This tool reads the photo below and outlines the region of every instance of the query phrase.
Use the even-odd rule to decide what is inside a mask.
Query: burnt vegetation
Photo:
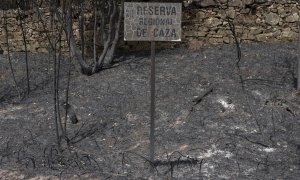
[[[234,19],[227,18],[228,30],[235,43],[231,45],[221,45],[204,48],[200,51],[193,51],[183,48],[161,50],[157,56],[157,119],[159,125],[156,129],[155,160],[151,161],[147,156],[149,145],[149,111],[148,84],[150,65],[147,53],[140,53],[116,55],[117,47],[122,35],[123,0],[98,0],[94,1],[74,0],[17,0],[15,1],[3,1],[1,25],[6,35],[6,55],[1,55],[0,76],[0,177],[3,169],[16,169],[28,178],[39,175],[64,179],[83,179],[96,178],[119,179],[155,178],[162,179],[255,179],[276,178],[289,179],[300,177],[299,90],[298,66],[300,42],[277,44],[243,44],[239,39]],[[49,47],[47,54],[33,54],[28,51],[28,41],[26,24],[30,9],[39,18]],[[24,52],[10,52],[7,11],[14,8],[18,13],[16,26],[21,27]],[[93,34],[87,38],[86,26],[92,26]],[[255,13],[255,7],[251,7],[251,13]],[[78,31],[73,30],[77,26]]]

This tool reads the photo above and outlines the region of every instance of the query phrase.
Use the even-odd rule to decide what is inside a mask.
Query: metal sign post
[[[155,133],[155,41],[151,41],[151,76],[150,81],[151,95],[150,116],[150,151],[149,158],[151,162],[154,162],[154,155],[155,147],[154,149],[155,136],[154,131]]]
[[[150,90],[151,94],[150,101],[151,99],[150,108],[150,131],[149,160],[153,163],[155,159],[154,155],[155,149],[155,41],[181,41],[181,27],[182,7],[182,3],[154,3],[132,2],[124,2],[124,41],[151,41],[151,67]]]

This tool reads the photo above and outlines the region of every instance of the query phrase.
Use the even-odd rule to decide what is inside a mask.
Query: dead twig
[[[75,144],[81,141],[86,138],[91,136],[98,131],[99,128],[97,127],[93,128],[95,127],[93,127],[89,128],[89,129],[85,131],[80,133],[80,130],[78,131],[74,137],[70,138],[69,144]]]
[[[254,144],[259,145],[266,148],[269,148],[269,146],[261,142],[255,141],[248,138],[247,136],[236,134],[237,136],[242,138],[248,141],[249,142],[253,143]]]
[[[211,86],[206,90],[199,96],[192,100],[193,104],[191,105],[190,112],[193,112],[196,105],[200,103],[200,101],[201,103],[203,99],[211,93],[213,92],[214,88],[215,87]]]
[[[252,115],[252,116],[256,116],[257,113],[255,113],[250,104],[250,102],[249,97],[245,88],[245,85],[240,66],[241,58],[241,52],[240,43],[237,37],[236,30],[235,26],[231,18],[227,17],[228,24],[231,32],[234,38],[236,46],[237,54],[237,58],[236,67],[238,71],[238,74],[240,81],[242,89],[246,98],[247,103],[250,111]],[[257,117],[254,117],[254,119],[260,133],[262,134],[262,131],[261,126],[259,122]]]
[[[212,85],[211,87],[210,87],[199,96],[192,100],[194,101],[191,102],[194,102],[194,106],[198,104],[208,95],[213,92],[213,88],[214,89]]]

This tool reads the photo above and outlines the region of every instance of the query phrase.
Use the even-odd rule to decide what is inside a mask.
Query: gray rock
[[[297,13],[293,13],[295,14],[290,15],[285,18],[285,21],[290,23],[297,22],[299,19],[299,15]]]
[[[217,5],[215,1],[216,0],[199,0],[198,4],[202,7],[207,7],[216,6]]]
[[[215,27],[222,24],[222,23],[221,19],[212,17],[205,20],[205,25],[207,25],[209,27]]]
[[[278,24],[280,20],[280,19],[279,15],[278,15],[274,13],[270,13],[266,15],[265,18],[265,22],[268,24],[273,26]]]
[[[282,31],[282,32],[281,36],[283,40],[291,40],[297,38],[298,35],[299,34],[291,30],[291,28],[284,28]]]
[[[245,5],[250,5],[254,3],[254,0],[245,0],[244,3],[245,1]]]
[[[255,0],[255,3],[260,3],[258,4],[265,3],[269,0]]]
[[[243,7],[244,5],[243,1],[239,0],[229,0],[228,2],[228,6],[237,7]]]

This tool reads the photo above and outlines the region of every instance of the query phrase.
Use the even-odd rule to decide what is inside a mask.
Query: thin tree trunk
[[[61,118],[60,109],[59,92],[60,73],[61,58],[62,54],[61,50],[62,50],[61,42],[62,28],[59,32],[59,37],[58,41],[59,47],[58,52],[59,50],[58,55],[57,69],[56,80],[56,94],[57,104],[58,120],[61,131],[63,136],[64,136],[65,132],[64,128],[63,127]]]
[[[100,71],[103,66],[104,62],[106,56],[111,43],[112,37],[112,32],[114,27],[114,23],[115,17],[117,13],[117,6],[115,1],[113,1],[112,4],[109,4],[110,7],[113,6],[112,9],[112,11],[110,15],[109,23],[108,36],[106,42],[105,42],[103,51],[101,55],[98,60],[97,64],[94,67],[92,72],[95,73],[99,71]]]
[[[69,89],[70,85],[71,73],[71,54],[70,45],[69,48],[69,64],[68,77],[66,91],[65,99],[66,97],[65,103],[66,107],[65,110],[65,114],[64,129],[64,135],[67,140],[67,143],[69,143],[69,141],[67,135],[67,123],[68,111],[69,107],[68,109],[67,106],[69,102]]]
[[[29,95],[30,91],[30,87],[29,72],[28,54],[27,47],[26,37],[26,33],[24,29],[22,17],[20,17],[24,15],[22,14],[21,16],[20,8],[22,7],[19,7],[18,10],[18,15],[20,18],[20,26],[21,28],[23,41],[25,49],[25,58],[26,68],[26,72],[27,88],[27,95]]]
[[[300,19],[298,22],[298,70],[297,85],[297,91],[300,91]]]
[[[116,23],[115,32],[114,39],[111,46],[110,50],[108,54],[108,63],[111,64],[113,63],[114,56],[117,44],[119,39],[120,31],[121,20],[123,15],[123,8],[124,10],[123,4],[124,0],[122,0],[122,1],[119,13],[118,22]]]
[[[107,38],[105,29],[106,23],[105,8],[104,9],[105,5],[105,1],[104,3],[100,5],[100,15],[101,19],[100,30],[100,41],[102,46],[104,46],[104,42],[106,41],[106,37]]]
[[[8,27],[6,11],[4,10],[3,9],[4,23],[4,28],[6,36],[6,40],[7,50],[8,57],[10,68],[12,74],[13,80],[15,84],[17,92],[18,92],[19,98],[21,98],[20,90],[19,89],[16,79],[14,71],[12,64],[11,58],[10,55],[9,37],[8,36]]]
[[[83,74],[90,75],[92,74],[92,69],[84,60],[80,51],[77,47],[76,44],[75,39],[72,28],[72,7],[69,6],[68,10],[67,11],[66,23],[66,27],[64,28],[68,37],[69,37],[70,46],[72,54],[72,55],[76,57],[80,65],[81,69],[81,71]]]
[[[54,21],[54,11],[53,13],[54,5],[52,0],[51,3],[51,20],[50,18],[51,24],[51,41],[54,46],[54,49],[51,50],[54,62],[53,63],[53,70],[54,68],[53,74],[54,82],[53,87],[54,109],[55,127],[57,142],[58,149],[61,150],[61,144],[59,127],[58,112],[57,101],[58,103],[57,96],[57,64],[56,49],[56,44],[54,36],[55,29],[54,26],[55,22]]]
[[[93,36],[94,34],[93,41],[93,48],[94,60],[95,66],[97,63],[97,54],[96,45],[97,29],[97,1],[93,2],[95,3],[94,10],[94,25]]]
[[[84,29],[84,20],[85,22],[84,13],[84,0],[81,2],[79,22],[80,23],[79,27],[80,25],[80,32],[81,44],[81,48],[82,58],[85,59],[85,44]]]

